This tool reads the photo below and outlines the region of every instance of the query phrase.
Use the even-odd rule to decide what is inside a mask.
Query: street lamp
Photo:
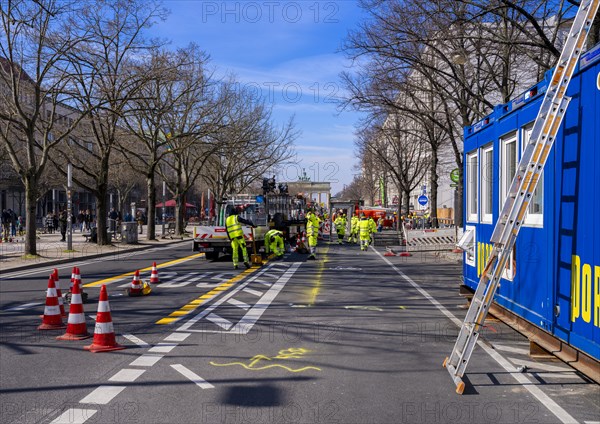
[[[72,214],[71,209],[72,211],[72,165],[70,162],[67,166],[67,250],[72,251]]]
[[[167,182],[163,181],[162,194],[162,220],[161,218],[162,224],[162,235],[164,238],[165,234],[165,221],[166,207],[165,203],[166,189],[166,183]]]

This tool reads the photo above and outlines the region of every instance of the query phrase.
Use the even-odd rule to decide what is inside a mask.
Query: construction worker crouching
[[[241,224],[245,224],[251,226],[253,229],[257,227],[250,221],[240,217],[237,215],[242,211],[242,207],[234,207],[231,211],[226,220],[226,227],[228,236],[231,241],[231,246],[233,251],[232,256],[234,269],[238,269],[238,264],[239,254],[238,249],[242,249],[244,264],[246,268],[250,268],[249,258]]]
[[[338,244],[343,244],[343,240],[345,235],[345,231],[347,222],[345,216],[346,215],[342,213],[335,219],[334,223],[336,230],[338,238]]]
[[[371,237],[371,224],[369,220],[364,213],[361,213],[359,222],[358,223],[359,234],[361,251],[366,251],[369,245]]]
[[[284,253],[284,245],[283,234],[280,230],[272,229],[265,234],[265,249],[267,254],[273,253],[277,258],[283,257]]]
[[[307,212],[306,217],[307,222],[306,225],[306,232],[308,237],[308,241],[310,252],[308,259],[312,260],[316,260],[316,248],[318,240],[318,234],[320,219],[316,215],[313,210],[309,209]]]

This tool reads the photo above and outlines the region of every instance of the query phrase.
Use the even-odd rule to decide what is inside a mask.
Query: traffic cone
[[[150,283],[153,284],[160,284],[160,282],[156,265],[156,262],[153,262],[150,279]]]
[[[87,330],[86,321],[82,301],[81,293],[79,287],[79,283],[76,281],[73,285],[71,296],[70,310],[69,313],[66,333],[62,336],[55,337],[58,340],[82,340],[91,337]]]
[[[72,271],[70,283],[69,290],[69,292],[71,292],[73,291],[73,287],[75,280],[76,275],[77,267],[74,266]]]
[[[55,281],[55,285],[57,293],[60,311],[61,315],[63,318],[67,317],[67,316],[64,305],[64,301],[62,296],[62,292],[61,292],[59,279],[58,270],[55,268],[52,275]]]
[[[139,270],[136,270],[131,283],[131,287],[127,288],[126,292],[128,296],[141,296],[143,287],[139,277]]]
[[[115,335],[110,310],[106,286],[102,284],[98,305],[94,335],[92,344],[88,346],[84,346],[84,349],[93,352],[99,352],[125,349],[125,347],[116,343]]]
[[[84,304],[87,303],[88,297],[88,293],[86,293],[83,289],[82,283],[80,270],[79,267],[75,267],[75,271],[74,282],[77,282],[79,286],[80,292],[82,297],[82,301]]]
[[[56,288],[53,275],[50,275],[48,284],[45,309],[44,310],[44,314],[42,318],[42,323],[38,328],[38,330],[45,330],[62,329],[66,328],[62,320]]]
[[[397,255],[391,250],[392,249],[386,248],[386,253],[385,251],[384,256],[388,257],[395,256]]]

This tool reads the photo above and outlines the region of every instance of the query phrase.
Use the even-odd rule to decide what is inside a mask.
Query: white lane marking
[[[261,292],[247,287],[242,290],[245,292],[251,294],[255,296],[260,297],[263,295],[263,292]]]
[[[172,351],[177,345],[177,343],[167,342],[168,343],[160,342],[155,346],[151,348],[148,352],[153,353],[168,353]]]
[[[83,424],[97,412],[97,410],[90,409],[70,408],[62,414],[50,423],[52,424]]]
[[[88,315],[88,317],[95,321],[97,316],[98,315]]]
[[[518,354],[527,355],[525,356],[529,355],[529,349],[509,346],[494,343],[493,346],[496,350]]]
[[[537,386],[523,374],[519,372],[515,367],[496,351],[478,339],[477,344],[518,381],[528,391],[563,423],[572,423],[577,422],[570,414],[556,403]],[[372,246],[371,247],[379,257],[393,269],[396,273],[410,284],[458,327],[462,327],[462,322],[428,293],[409,277],[402,272],[385,257]]]
[[[246,281],[242,283],[216,301],[211,305],[207,308],[203,310],[195,316],[191,318],[184,324],[175,330],[176,331],[205,332],[202,330],[189,330],[191,326],[207,315],[223,303],[227,301],[238,293],[254,280],[253,279],[258,277],[268,270],[271,265],[266,268],[258,272],[256,276],[250,278]]]
[[[137,337],[133,335],[129,334],[123,334],[122,336],[124,337],[135,344],[143,348],[147,348],[151,346],[150,345],[144,341]]]
[[[263,285],[267,287],[271,287],[272,285],[272,283],[270,282],[258,279],[256,279],[253,281],[259,284]]]
[[[263,276],[275,279],[279,278],[279,275],[274,274],[270,273],[264,273]]]
[[[600,421],[584,421],[584,424],[600,424]]]
[[[184,366],[180,364],[172,364],[171,367],[203,389],[207,389],[214,388],[214,386]]]
[[[120,382],[133,382],[147,370],[141,369],[128,369],[126,368],[119,371],[109,379],[109,381]]]
[[[157,363],[162,357],[163,359],[163,355],[161,355],[145,354],[140,356],[135,360],[128,365],[133,366],[137,366],[150,367]]]
[[[213,313],[211,313],[205,318],[208,320],[212,322],[225,330],[229,330],[233,324],[233,323],[226,319],[220,316]]]
[[[295,262],[273,285],[266,293],[248,312],[236,325],[231,331],[232,333],[239,334],[247,334],[253,326],[263,314],[300,266],[301,262]]]
[[[180,288],[195,282],[211,274],[211,272],[202,273],[194,272],[182,275],[167,282],[164,282],[168,277],[169,276],[161,277],[161,279],[163,282],[160,286],[162,288]]]
[[[559,372],[563,373],[566,372],[570,372],[575,373],[575,370],[571,368],[558,366],[554,365],[540,363],[521,359],[512,357],[506,358],[514,364],[519,365],[525,365],[534,372],[539,370],[547,372]]]
[[[8,311],[20,311],[33,307],[33,306],[42,305],[42,303],[41,302],[37,302],[35,303],[29,303],[25,304],[15,307],[7,309],[5,310]]]
[[[125,386],[99,386],[87,396],[78,402],[81,403],[99,404],[103,405],[107,404],[122,391],[127,387]]]
[[[234,306],[238,307],[247,311],[250,307],[251,306],[241,301],[237,300],[233,298],[231,298],[226,302]]]
[[[172,333],[167,337],[163,340],[168,341],[181,342],[191,335],[191,333]]]

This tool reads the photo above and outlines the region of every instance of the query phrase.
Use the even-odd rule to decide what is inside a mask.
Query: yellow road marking
[[[159,320],[154,324],[170,324],[179,320],[215,297],[225,291],[248,275],[256,271],[261,268],[251,268],[246,270],[234,277],[228,280],[206,293],[193,300],[179,309],[173,312],[166,317]]]
[[[107,284],[115,281],[123,279],[125,277],[132,276],[136,273],[133,271],[127,273],[97,281],[86,284],[82,286],[84,288],[95,287],[99,286],[103,284]],[[199,253],[190,256],[174,260],[157,265],[157,269],[165,268],[170,266],[191,260],[200,257],[204,256],[204,253]],[[150,266],[139,270],[140,272],[144,272],[152,269],[152,266]]]
[[[314,306],[317,297],[320,291],[322,274],[326,263],[328,260],[326,256],[329,250],[329,246],[327,246],[323,249],[323,253],[324,258],[318,269],[317,274],[315,277],[315,283],[313,287],[310,292],[310,299],[308,303],[308,307]]]

